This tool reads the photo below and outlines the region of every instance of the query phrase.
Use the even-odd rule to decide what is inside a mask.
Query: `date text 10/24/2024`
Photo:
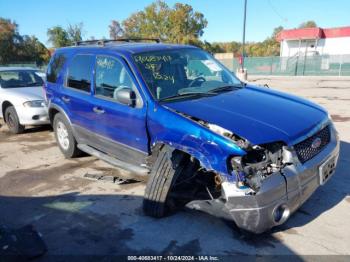
[[[218,261],[220,260],[219,257],[215,256],[204,256],[206,255],[200,256],[180,256],[169,255],[165,256],[129,256],[127,257],[128,261]]]

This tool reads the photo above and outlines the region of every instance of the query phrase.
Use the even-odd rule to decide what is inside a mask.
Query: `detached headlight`
[[[45,101],[43,100],[33,100],[35,101],[30,101],[23,103],[24,107],[34,108],[45,107]]]
[[[230,139],[237,145],[241,148],[244,149],[246,149],[251,146],[249,141],[246,140],[234,134],[230,131],[217,125],[213,124],[207,124],[207,127],[214,132],[222,136],[226,137]]]

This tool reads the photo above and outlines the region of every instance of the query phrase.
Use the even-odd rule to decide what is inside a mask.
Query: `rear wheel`
[[[62,153],[63,153],[66,158],[73,158],[81,155],[82,152],[78,149],[76,140],[75,139],[69,123],[65,117],[60,113],[57,113],[54,118],[53,126],[55,134],[56,140]]]
[[[177,200],[171,197],[172,190],[175,188],[179,181],[184,181],[187,177],[191,177],[197,171],[198,167],[197,163],[193,162],[187,154],[172,149],[165,145],[159,152],[156,160],[152,168],[146,188],[143,203],[143,209],[145,214],[154,217],[162,217],[168,215],[178,208],[186,204],[186,201]]]
[[[18,116],[16,111],[14,107],[13,106],[9,106],[5,111],[5,120],[10,132],[14,134],[19,134],[24,132],[25,128],[24,126],[20,124]]]

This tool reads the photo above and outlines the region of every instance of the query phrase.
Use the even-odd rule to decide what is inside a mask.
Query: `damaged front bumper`
[[[259,191],[255,194],[251,194],[251,190],[237,188],[236,184],[231,182],[224,182],[222,185],[222,197],[201,203],[196,201],[191,204],[192,207],[225,219],[233,220],[239,228],[256,233],[261,233],[273,227],[284,223],[294,211],[295,211],[307,200],[318,187],[326,182],[333,175],[339,154],[339,141],[335,129],[332,128],[330,143],[318,154],[310,160],[302,164],[297,160],[291,165],[286,166],[282,171],[274,173],[264,180]]]

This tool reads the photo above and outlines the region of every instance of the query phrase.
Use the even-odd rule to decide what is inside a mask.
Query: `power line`
[[[288,21],[288,19],[282,16],[277,10],[272,3],[271,0],[268,0],[268,2],[270,6],[273,11],[283,22],[287,23]]]

